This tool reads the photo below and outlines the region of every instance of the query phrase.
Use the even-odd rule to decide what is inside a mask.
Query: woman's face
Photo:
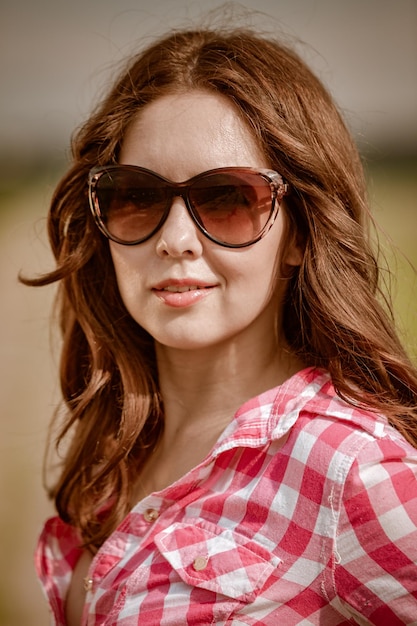
[[[280,211],[274,224],[266,236],[258,242],[246,248],[235,249],[223,247],[207,239],[196,227],[187,211],[182,198],[176,197],[173,202],[169,215],[162,227],[152,238],[136,246],[124,246],[110,241],[110,248],[121,296],[130,316],[153,336],[157,344],[171,348],[194,350],[228,342],[251,341],[269,341],[275,334],[281,298],[287,282],[276,280],[276,259],[282,244],[284,213]],[[260,168],[269,166],[251,134],[229,101],[221,96],[199,91],[164,96],[142,109],[126,133],[120,156],[120,163],[145,167],[175,182],[181,182],[207,170],[230,166],[244,166]],[[285,260],[291,266],[299,263],[299,251],[293,248]]]

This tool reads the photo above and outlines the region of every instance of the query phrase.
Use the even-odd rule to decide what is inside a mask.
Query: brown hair
[[[130,318],[120,298],[106,240],[94,225],[87,199],[87,175],[92,166],[117,162],[126,129],[141,108],[161,95],[178,90],[203,89],[229,97],[248,124],[273,167],[290,183],[292,190],[285,207],[290,228],[303,243],[305,250],[302,265],[290,279],[284,310],[284,330],[290,346],[305,362],[329,369],[339,395],[384,413],[409,441],[417,446],[417,374],[398,341],[389,312],[382,306],[377,263],[368,243],[367,223],[369,219],[363,172],[357,150],[328,92],[293,51],[275,41],[246,30],[197,30],[173,32],[133,58],[106,98],[73,139],[73,165],[54,192],[49,218],[49,236],[58,267],[46,276],[24,282],[39,285],[60,281],[58,296],[62,332],[64,339],[60,373],[63,396],[68,410],[58,440],[74,430],[53,495],[61,517],[79,527],[86,545],[99,546],[129,509],[129,491],[131,479],[162,432],[163,418],[152,338]]]

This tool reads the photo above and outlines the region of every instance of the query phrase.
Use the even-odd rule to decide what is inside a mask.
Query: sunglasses
[[[241,167],[230,167],[206,171],[184,182],[175,183],[147,169],[129,165],[110,165],[91,169],[89,177],[89,194],[90,206],[98,227],[105,236],[115,242],[125,245],[137,245],[149,239],[162,227],[168,216],[175,197],[182,197],[189,214],[197,227],[207,238],[222,246],[236,248],[248,246],[260,240],[270,229],[277,215],[282,198],[288,193],[289,187],[278,173],[272,170]]]

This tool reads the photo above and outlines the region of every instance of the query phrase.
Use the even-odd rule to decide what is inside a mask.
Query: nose
[[[169,214],[166,220],[158,233],[158,237],[156,247],[157,254],[160,256],[183,257],[181,256],[197,257],[201,255],[203,247],[201,241],[202,236],[187,209],[184,200],[177,196],[173,201]]]

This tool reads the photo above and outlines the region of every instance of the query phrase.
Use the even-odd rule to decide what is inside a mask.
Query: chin
[[[174,339],[172,338],[169,339],[165,337],[163,338],[155,338],[155,343],[163,348],[167,349],[188,351],[201,350],[207,349],[217,344],[219,342],[213,341],[214,342],[207,341],[207,338],[202,339],[201,337],[197,338],[193,338],[188,335],[188,336],[181,339],[179,338]]]

